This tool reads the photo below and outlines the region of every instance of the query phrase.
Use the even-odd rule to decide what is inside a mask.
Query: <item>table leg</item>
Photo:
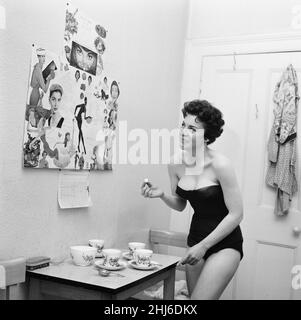
[[[9,292],[9,287],[4,288],[6,289],[0,289],[0,300],[9,300],[10,293]]]
[[[32,278],[29,281],[29,300],[42,300],[43,298],[43,297],[40,290],[40,281],[38,279]]]
[[[175,275],[176,269],[174,268],[172,268],[169,273],[168,277],[164,279],[164,284],[163,299],[166,300],[174,300],[175,282]]]

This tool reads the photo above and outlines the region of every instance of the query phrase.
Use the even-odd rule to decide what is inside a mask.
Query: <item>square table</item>
[[[83,267],[75,265],[71,259],[57,265],[51,265],[47,267],[26,272],[27,280],[29,284],[29,299],[33,300],[52,299],[101,300],[120,300],[127,299],[155,284],[160,281],[164,280],[163,300],[174,300],[175,278],[176,264],[182,258],[173,256],[160,254],[153,254],[152,260],[158,262],[159,266],[152,270],[141,270],[135,269],[128,264],[126,268],[116,271],[125,277],[119,277],[115,275],[110,275],[106,278],[99,275],[98,270],[94,265]]]

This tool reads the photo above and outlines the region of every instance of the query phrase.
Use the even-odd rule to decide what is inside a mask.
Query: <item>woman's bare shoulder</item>
[[[219,170],[224,170],[232,168],[232,161],[227,157],[223,154],[217,151],[213,150],[210,151],[210,152],[212,159],[212,165],[214,169]]]

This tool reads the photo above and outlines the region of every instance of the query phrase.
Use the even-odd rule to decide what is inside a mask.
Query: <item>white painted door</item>
[[[297,70],[301,92],[301,53],[274,53],[272,54],[259,54],[245,55],[204,57],[201,78],[201,90],[200,99],[205,99],[211,102],[223,112],[226,124],[222,135],[212,147],[224,153],[233,161],[243,195],[244,203],[244,219],[241,225],[244,238],[244,256],[236,276],[223,295],[223,299],[301,299],[301,290],[293,290],[292,285],[292,268],[296,265],[301,265],[301,235],[293,234],[293,228],[298,226],[301,230],[301,192],[294,196],[288,216],[282,217],[276,217],[273,212],[276,196],[275,190],[265,185],[265,177],[267,166],[267,141],[273,121],[273,106],[272,97],[275,86],[285,68],[291,63]],[[298,143],[298,159],[301,164],[301,134],[299,134]],[[301,115],[299,111],[298,128],[300,133],[301,123]],[[301,182],[301,175],[297,171],[299,185]]]

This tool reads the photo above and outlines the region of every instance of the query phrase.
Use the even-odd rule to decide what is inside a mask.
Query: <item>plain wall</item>
[[[263,34],[295,32],[300,32],[300,4],[300,0],[228,0],[224,1],[220,0],[190,0],[191,7],[188,31],[187,35],[188,39],[195,38],[215,38],[232,37],[251,34]]]
[[[85,209],[61,210],[58,206],[57,195],[59,172],[55,170],[35,170],[22,167],[22,150],[25,106],[27,93],[31,51],[31,44],[38,44],[55,53],[60,53],[62,49],[65,12],[65,2],[60,0],[0,0],[0,4],[6,8],[6,30],[0,30],[0,103],[1,107],[0,128],[1,157],[0,162],[0,260],[23,256],[48,255],[52,257],[68,254],[70,245],[87,243],[88,239],[95,238],[105,239],[107,247],[115,247],[126,248],[128,240],[147,241],[149,227],[169,228],[171,211],[158,199],[146,200],[140,194],[140,186],[145,176],[164,189],[169,189],[167,169],[165,165],[115,165],[112,172],[91,172],[90,179],[93,206]],[[152,128],[174,128],[178,123],[178,108],[180,101],[180,93],[188,10],[188,0],[75,0],[69,2],[78,7],[90,18],[106,27],[111,44],[104,56],[105,62],[110,70],[110,76],[120,80],[119,120],[128,120],[128,129],[143,128],[149,131]]]

